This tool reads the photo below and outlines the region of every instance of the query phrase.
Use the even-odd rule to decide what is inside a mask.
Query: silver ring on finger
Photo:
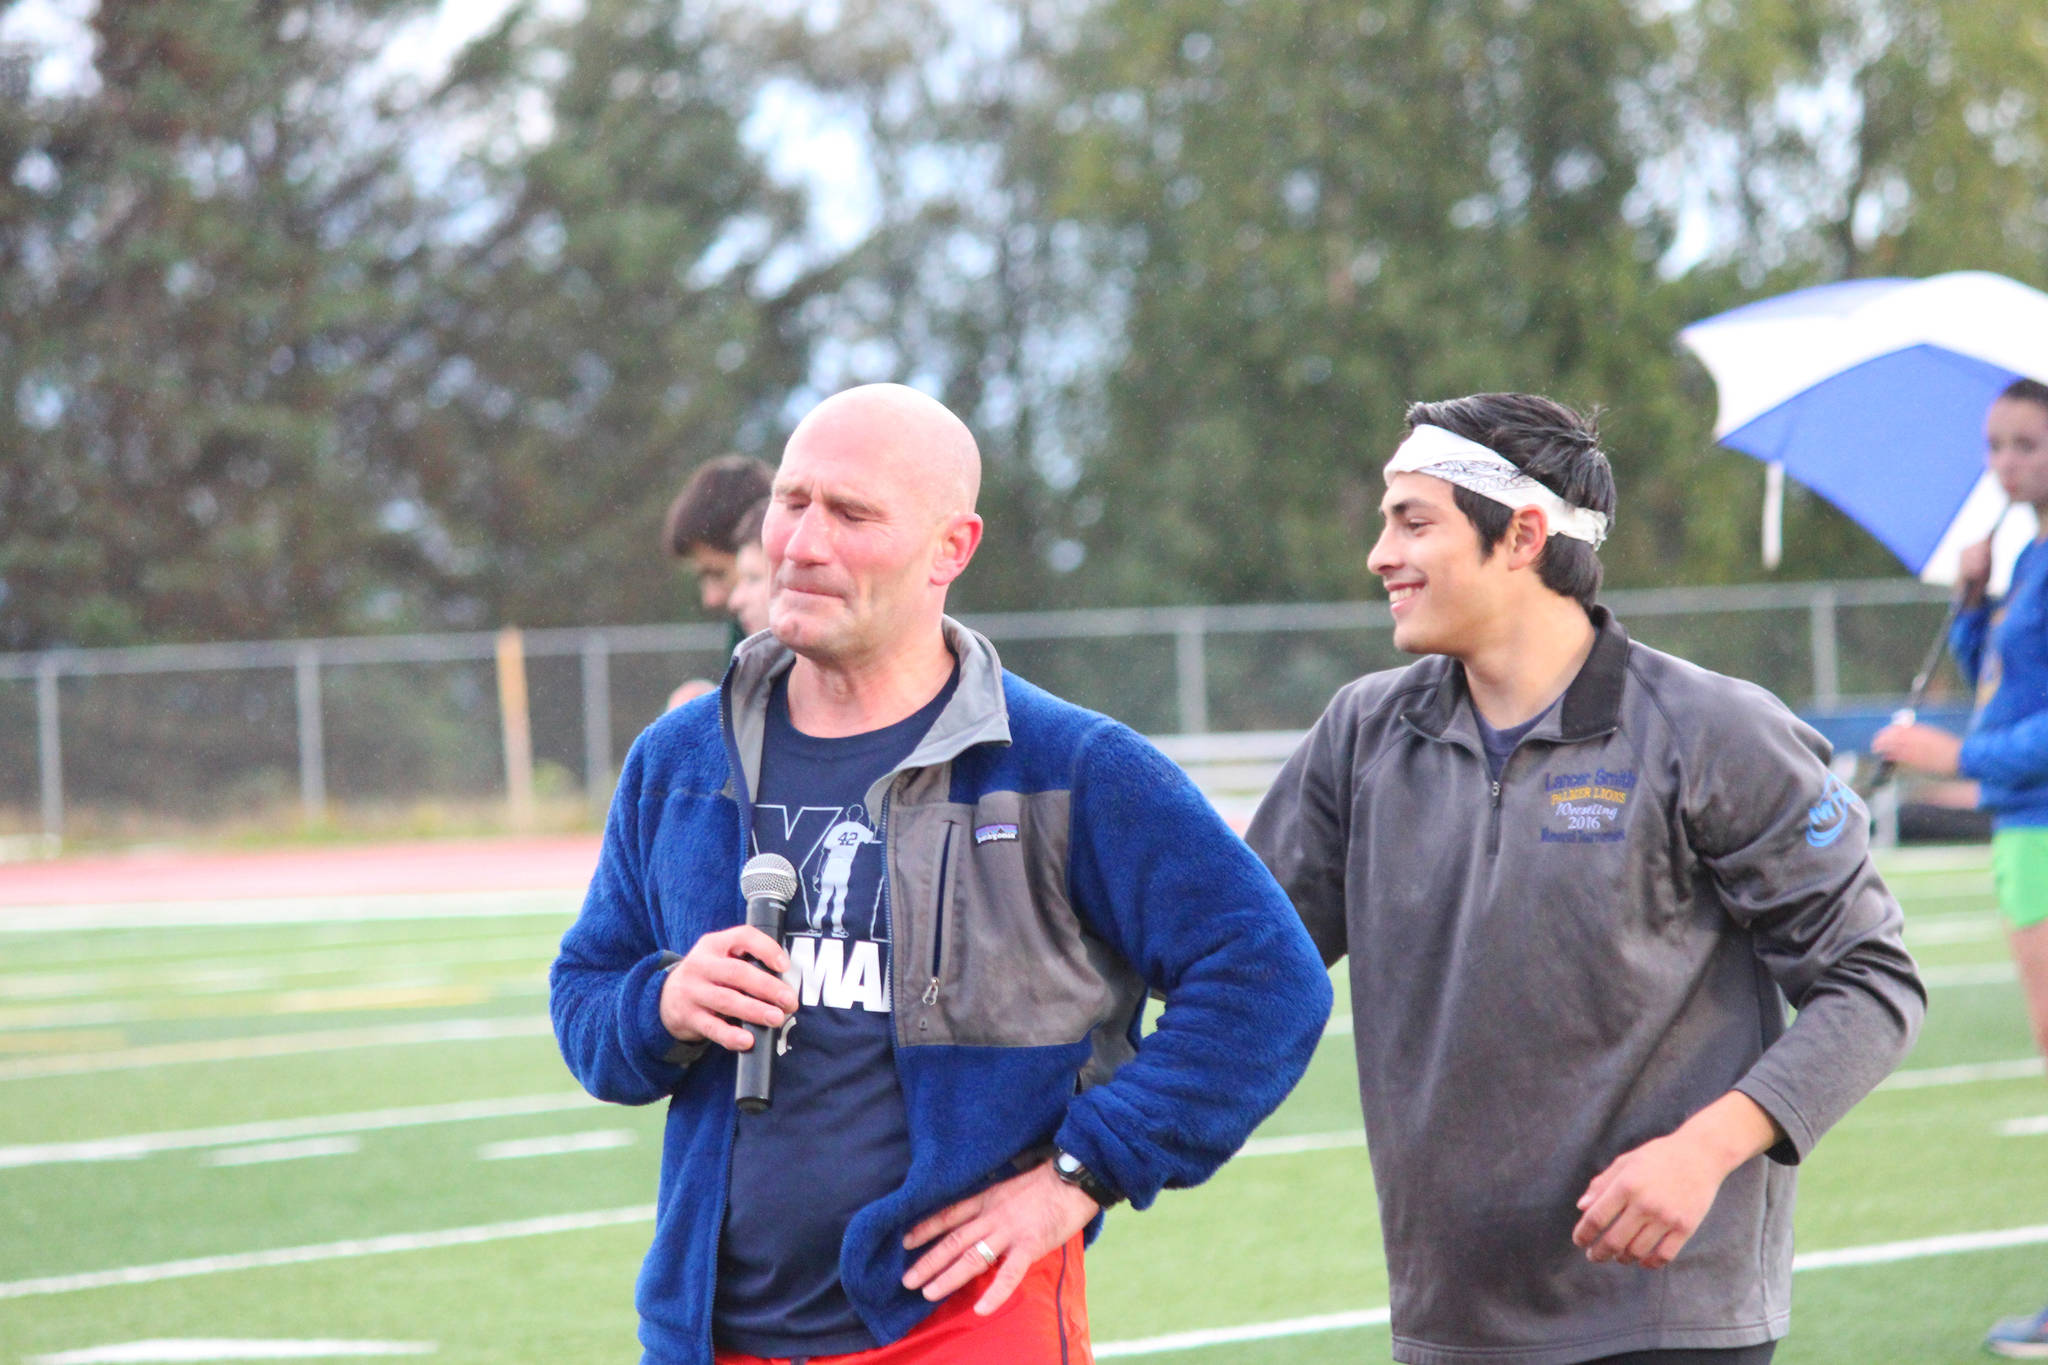
[[[979,1240],[973,1245],[972,1250],[982,1261],[985,1267],[993,1268],[999,1259],[997,1252],[984,1240]]]

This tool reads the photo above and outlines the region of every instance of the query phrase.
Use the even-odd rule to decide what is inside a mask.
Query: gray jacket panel
[[[1011,740],[1000,661],[987,639],[946,617],[942,626],[961,673],[953,696],[912,752],[868,791],[867,806],[882,835],[892,938],[890,1000],[899,1046],[946,1044],[1044,1046],[1091,1038],[1092,1056],[1078,1080],[1081,1090],[1105,1080],[1134,1053],[1127,1031],[1146,994],[1139,972],[1087,927],[1071,902],[1066,874],[1071,834],[1069,792],[989,791],[973,805],[951,802],[952,761],[978,744]],[[767,699],[774,682],[796,658],[767,631],[745,640],[735,654],[727,694],[741,773],[748,793],[758,788]],[[1010,838],[975,849],[975,830],[994,825],[1014,826]]]
[[[1440,657],[1360,680],[1340,692],[1259,808],[1248,839],[1288,891],[1327,962],[1348,954],[1361,1092],[1389,1261],[1396,1359],[1430,1365],[1477,1361],[1556,1365],[1632,1350],[1750,1345],[1785,1333],[1790,1305],[1792,1164],[1906,1053],[1924,1011],[1925,996],[1901,939],[1901,911],[1869,862],[1863,809],[1827,770],[1827,744],[1765,691],[1634,644],[1600,609],[1595,649],[1562,701],[1520,744],[1494,788],[1459,665]],[[1579,1193],[1617,1155],[1668,1131],[1733,1087],[1752,1097],[1781,1126],[1787,1141],[1731,1176],[1689,1244],[1664,1271],[1590,1264],[1570,1240]]]

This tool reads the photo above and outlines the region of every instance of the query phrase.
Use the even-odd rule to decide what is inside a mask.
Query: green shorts
[[[2014,826],[1995,831],[1992,840],[1992,868],[1997,898],[2001,910],[2013,929],[2024,929],[2048,919],[2048,826]]]

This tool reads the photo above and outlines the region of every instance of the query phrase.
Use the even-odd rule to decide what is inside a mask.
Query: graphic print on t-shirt
[[[882,905],[881,843],[862,806],[755,806],[754,851],[781,852],[798,870],[798,895],[786,915],[785,944],[792,962],[787,978],[799,994],[800,1008],[776,1035],[777,1056],[786,1055],[793,1044],[792,1033],[804,1010],[820,1008],[887,1014],[891,1006],[888,978],[888,928]]]
[[[952,681],[919,712],[881,730],[834,738],[796,731],[788,715],[786,674],[770,693],[750,825],[751,853],[780,853],[797,871],[798,889],[784,916],[784,940],[800,1005],[778,1037],[771,1108],[757,1114],[736,1114],[715,1285],[713,1342],[718,1348],[771,1359],[844,1355],[879,1344],[840,1283],[840,1262],[851,1218],[902,1185],[910,1162],[909,1124],[896,1066],[889,980],[891,946],[881,817],[871,817],[864,799],[909,759],[952,695]]]
[[[876,842],[876,832],[866,824],[864,809],[853,807],[827,829],[820,842],[821,860],[812,875],[811,885],[818,891],[818,900],[811,905],[808,925],[813,932],[822,931],[829,916],[832,937],[846,937],[845,919],[856,857],[861,849]],[[868,907],[871,926],[876,904]]]

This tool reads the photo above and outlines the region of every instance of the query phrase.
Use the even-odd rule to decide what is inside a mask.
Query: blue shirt
[[[1960,755],[1960,773],[1980,782],[1980,805],[1994,813],[1996,825],[2048,825],[2048,543],[2036,541],[2028,545],[2015,564],[2011,585],[2004,601],[1960,614],[1951,636],[1952,648],[1965,679],[1978,689],[1978,705]]]
[[[1529,720],[1519,725],[1495,730],[1474,706],[1473,715],[1486,753],[1491,779],[1497,782],[1500,778],[1506,762],[1521,741],[1558,704],[1554,702]]]
[[[890,944],[881,837],[864,808],[868,788],[907,758],[955,690],[956,677],[921,711],[880,731],[825,739],[800,733],[789,721],[785,673],[770,696],[750,852],[780,852],[798,870],[799,892],[786,913],[784,938],[799,994],[799,1010],[777,1036],[771,1108],[737,1118],[714,1300],[714,1337],[719,1347],[764,1357],[831,1355],[871,1349],[878,1344],[844,1293],[840,1272],[841,1246],[852,1214],[903,1184],[910,1158],[907,1120],[894,1061],[890,987]]]

